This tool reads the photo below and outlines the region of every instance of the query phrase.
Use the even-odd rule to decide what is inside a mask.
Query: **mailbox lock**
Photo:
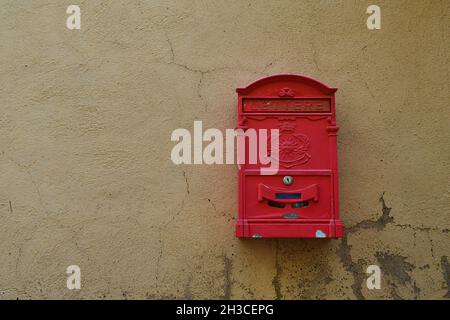
[[[284,176],[283,179],[283,183],[286,185],[291,185],[293,182],[293,177],[291,176]]]

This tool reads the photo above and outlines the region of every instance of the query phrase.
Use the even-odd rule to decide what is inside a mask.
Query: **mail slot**
[[[278,154],[271,153],[269,144],[268,156],[273,158],[277,157],[278,169],[274,174],[262,174],[263,169],[268,165],[260,162],[254,163],[245,163],[239,166],[239,210],[236,228],[236,237],[267,238],[342,238],[342,225],[339,215],[337,156],[337,131],[335,109],[335,93],[337,89],[326,85],[321,82],[302,75],[282,74],[267,77],[256,81],[245,87],[237,89],[238,97],[238,127],[245,131],[251,128],[257,130],[264,129],[268,131],[278,128]],[[247,144],[244,149],[248,160],[249,148]]]

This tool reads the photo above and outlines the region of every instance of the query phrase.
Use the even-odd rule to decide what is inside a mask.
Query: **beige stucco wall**
[[[272,298],[293,299],[316,298],[450,298],[450,151],[449,136],[450,114],[450,4],[448,0],[344,1],[191,1],[110,1],[2,0],[0,20],[0,298]],[[175,166],[170,159],[170,132],[181,127],[192,129],[194,120],[202,120],[205,128],[234,128],[236,124],[236,88],[264,76],[281,72],[306,74],[337,88],[341,216],[346,227],[344,240],[238,240],[233,236],[237,205],[237,169],[233,166]],[[374,3],[382,8],[382,30],[369,31],[366,26],[366,7]],[[66,267],[73,264],[81,266],[82,290],[72,292],[66,288]],[[367,265],[378,264],[382,271],[382,289],[370,291],[365,287]],[[80,31],[66,29],[67,5],[80,4],[82,23]]]

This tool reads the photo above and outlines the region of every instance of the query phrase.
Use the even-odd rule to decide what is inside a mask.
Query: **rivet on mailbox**
[[[248,128],[273,130],[279,129],[279,152],[278,156],[279,170],[275,175],[261,175],[261,169],[266,165],[259,162],[255,164],[242,164],[239,168],[239,211],[236,229],[236,237],[271,238],[341,238],[343,232],[339,213],[337,157],[337,131],[335,109],[335,95],[336,89],[311,78],[301,75],[281,74],[267,77],[254,82],[246,87],[237,89],[238,97],[238,123]],[[249,151],[246,145],[246,159]]]

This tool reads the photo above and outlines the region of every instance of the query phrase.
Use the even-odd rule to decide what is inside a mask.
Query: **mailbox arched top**
[[[262,78],[257,80],[245,87],[237,88],[236,91],[242,95],[254,95],[252,93],[270,95],[276,95],[283,97],[289,97],[300,96],[306,93],[310,94],[311,92],[316,93],[320,93],[326,95],[333,95],[338,89],[334,87],[330,87],[323,83],[317,80],[307,76],[294,74],[278,74]]]

